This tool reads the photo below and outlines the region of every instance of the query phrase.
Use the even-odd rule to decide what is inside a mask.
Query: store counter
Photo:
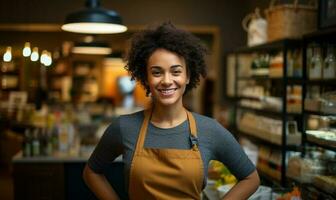
[[[44,200],[55,199],[59,200],[66,199],[96,199],[94,195],[85,184],[82,177],[83,170],[89,156],[76,157],[72,156],[34,157],[22,157],[22,153],[18,153],[12,160],[13,166],[14,192],[15,200],[46,199]],[[108,180],[122,199],[126,199],[126,193],[124,189],[123,164],[121,155],[113,162],[106,172],[106,176]]]

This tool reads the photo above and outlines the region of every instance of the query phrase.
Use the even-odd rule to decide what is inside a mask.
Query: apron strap
[[[137,143],[135,149],[135,153],[141,151],[142,151],[143,147],[144,147],[144,143],[147,131],[147,129],[151,115],[152,111],[152,108],[148,108],[150,109],[144,110],[144,120],[141,127],[138,138]]]
[[[137,142],[135,149],[135,152],[139,152],[143,149],[148,126],[152,112],[152,107],[144,111],[144,120],[141,127]],[[196,122],[192,114],[187,110],[186,111],[188,120],[190,131],[190,138],[193,150],[194,149],[198,146],[197,130],[196,123]]]
[[[197,135],[197,131],[196,122],[192,114],[187,110],[186,110],[188,118],[189,125],[191,134],[190,135],[190,140],[192,147],[193,150],[198,150],[199,143]]]

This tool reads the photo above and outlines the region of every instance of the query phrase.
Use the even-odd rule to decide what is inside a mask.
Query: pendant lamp
[[[66,17],[64,25],[61,26],[62,30],[70,32],[92,34],[108,34],[125,32],[128,28],[122,24],[122,20],[119,14],[112,10],[108,10],[100,7],[100,3],[99,0],[86,0],[86,9],[75,12],[70,14]]]
[[[95,41],[97,42],[83,42],[75,43],[74,47],[72,49],[72,53],[77,54],[82,54],[99,55],[106,55],[111,54],[112,50],[108,44],[104,42],[99,42]]]

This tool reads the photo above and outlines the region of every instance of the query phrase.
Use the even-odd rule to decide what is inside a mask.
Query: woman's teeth
[[[160,92],[164,95],[169,95],[173,94],[176,89],[177,88],[172,88],[174,89],[159,89]]]

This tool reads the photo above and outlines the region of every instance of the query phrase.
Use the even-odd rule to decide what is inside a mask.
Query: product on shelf
[[[321,112],[330,113],[336,114],[336,91],[331,91],[333,92],[327,92],[322,94],[321,97],[323,104],[322,102],[321,108]]]
[[[252,75],[257,76],[264,76],[269,75],[269,69],[270,55],[268,54],[261,54],[253,60],[251,67],[252,71]]]
[[[295,86],[287,86],[287,112],[294,113],[301,113],[302,107],[301,109],[302,99],[302,88],[301,86],[297,86],[293,85]]]
[[[321,110],[322,101],[323,100],[319,98],[317,99],[310,99],[306,98],[304,102],[304,104],[305,110],[310,111],[317,111],[317,112]]]
[[[259,149],[258,156],[257,169],[263,174],[270,177],[275,180],[280,181],[281,179],[281,152],[270,148],[265,146],[260,146]]]
[[[331,176],[327,176],[319,175],[314,178],[313,183],[315,186],[335,196],[336,196],[336,177],[335,175]]]
[[[330,146],[331,147],[336,148],[336,130],[334,129],[332,130],[308,130],[306,131],[307,137],[308,140],[314,142],[318,143],[322,145]]]
[[[255,54],[239,54],[237,57],[238,70],[237,73],[238,77],[250,77],[252,75],[252,71],[251,66],[254,59],[256,59],[257,55]]]
[[[315,44],[313,44],[310,48],[312,53],[307,53],[307,58],[310,58],[310,60],[308,60],[309,69],[307,70],[309,79],[321,79],[322,77],[322,71],[323,61],[322,57],[321,48],[319,45]]]
[[[323,78],[326,79],[331,79],[336,78],[336,64],[335,49],[333,45],[329,44],[327,47],[327,54],[324,60],[323,71]]]
[[[326,170],[325,162],[322,161],[318,159],[302,158],[299,156],[294,156],[296,157],[291,157],[288,162],[287,173],[287,177],[289,177],[301,183],[312,183],[315,176],[323,174],[325,174]]]
[[[262,139],[269,142],[280,145],[282,144],[282,121],[262,116],[257,115],[253,113],[247,112],[245,112],[239,120],[237,125],[239,130],[243,131],[245,133]],[[287,144],[298,145],[301,143],[301,136],[300,132],[295,134],[287,134]]]
[[[278,77],[283,77],[283,65],[284,67],[283,55],[284,54],[280,53],[271,58],[270,60],[269,73],[269,77],[277,78]]]
[[[287,59],[287,76],[290,77],[302,77],[302,71],[303,73],[302,64],[302,56],[301,51],[300,49],[296,49],[288,52]]]

